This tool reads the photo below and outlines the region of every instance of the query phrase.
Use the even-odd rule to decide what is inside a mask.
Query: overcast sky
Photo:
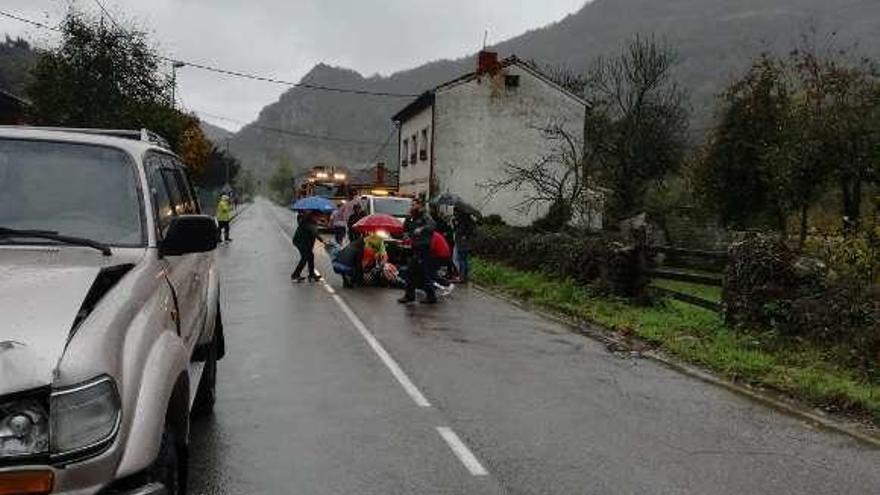
[[[319,62],[355,69],[365,75],[380,74],[385,75],[441,58],[456,58],[480,49],[484,30],[489,29],[489,42],[494,43],[559,20],[579,9],[587,0],[101,0],[113,15],[136,23],[151,32],[163,55],[226,68],[297,81]],[[178,73],[180,99],[187,108],[243,121],[252,121],[262,107],[276,100],[286,88],[266,83],[247,81],[206,73],[193,68],[182,68]],[[60,21],[70,2],[66,0],[2,0],[0,10],[54,25]],[[23,36],[44,46],[55,41],[53,36],[39,29],[0,17],[0,33]],[[95,0],[73,0],[80,9],[98,13]],[[235,130],[241,125],[204,116],[205,120]]]

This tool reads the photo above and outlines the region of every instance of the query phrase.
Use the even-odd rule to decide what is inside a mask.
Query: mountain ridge
[[[681,55],[676,71],[677,80],[690,91],[694,126],[699,128],[711,123],[720,90],[762,52],[785,53],[794,47],[805,33],[815,31],[817,39],[824,43],[836,31],[836,46],[848,48],[860,40],[859,52],[880,59],[880,2],[853,0],[841,6],[822,0],[596,0],[558,21],[493,45],[502,57],[512,55],[537,62],[540,66],[563,67],[583,73],[599,55],[618,53],[634,35],[652,35],[667,42]],[[254,122],[243,127],[232,139],[232,148],[242,159],[245,166],[266,177],[283,158],[300,170],[318,163],[344,164],[371,161],[392,130],[390,118],[411,99],[326,93],[304,88],[293,88],[262,110]],[[384,92],[417,94],[475,69],[474,53],[459,58],[437,60],[386,75],[365,76],[351,69],[318,63],[302,80],[307,83]],[[273,133],[260,127],[270,127],[294,132],[334,136],[376,143],[371,145],[323,141]],[[396,142],[392,141],[378,157],[389,163],[395,163]]]

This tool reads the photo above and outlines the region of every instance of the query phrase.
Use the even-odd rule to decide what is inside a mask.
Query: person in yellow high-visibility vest
[[[216,217],[220,230],[223,235],[223,239],[227,242],[231,241],[230,234],[230,223],[232,216],[232,208],[228,196],[224,194],[221,196],[216,209]]]

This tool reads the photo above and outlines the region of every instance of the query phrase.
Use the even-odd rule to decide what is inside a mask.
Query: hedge
[[[481,257],[523,270],[543,272],[561,279],[570,279],[580,284],[597,290],[640,301],[647,299],[649,280],[646,274],[646,264],[650,254],[645,244],[609,236],[565,233],[540,233],[528,229],[503,226],[482,226],[478,231],[471,250]]]
[[[852,356],[864,366],[873,367],[880,363],[880,291],[859,279],[830,271],[822,261],[800,257],[785,244],[768,235],[754,235],[733,245],[730,250],[730,262],[725,272],[723,294],[723,310],[725,319],[730,324],[755,328],[769,328],[782,335],[807,339],[823,344],[842,345],[850,349]]]

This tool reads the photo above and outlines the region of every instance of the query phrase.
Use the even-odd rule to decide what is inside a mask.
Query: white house
[[[523,192],[502,191],[490,197],[484,183],[502,177],[504,164],[511,162],[525,165],[536,161],[550,152],[553,145],[544,138],[538,129],[551,124],[562,125],[570,135],[582,140],[586,103],[531,66],[513,57],[499,61],[497,54],[483,51],[478,55],[477,70],[426,92],[392,118],[399,128],[399,185],[401,194],[426,197],[446,192],[455,193],[482,210],[485,215],[497,214],[510,224],[525,225],[544,214],[548,205],[526,214],[513,208],[523,200]]]

